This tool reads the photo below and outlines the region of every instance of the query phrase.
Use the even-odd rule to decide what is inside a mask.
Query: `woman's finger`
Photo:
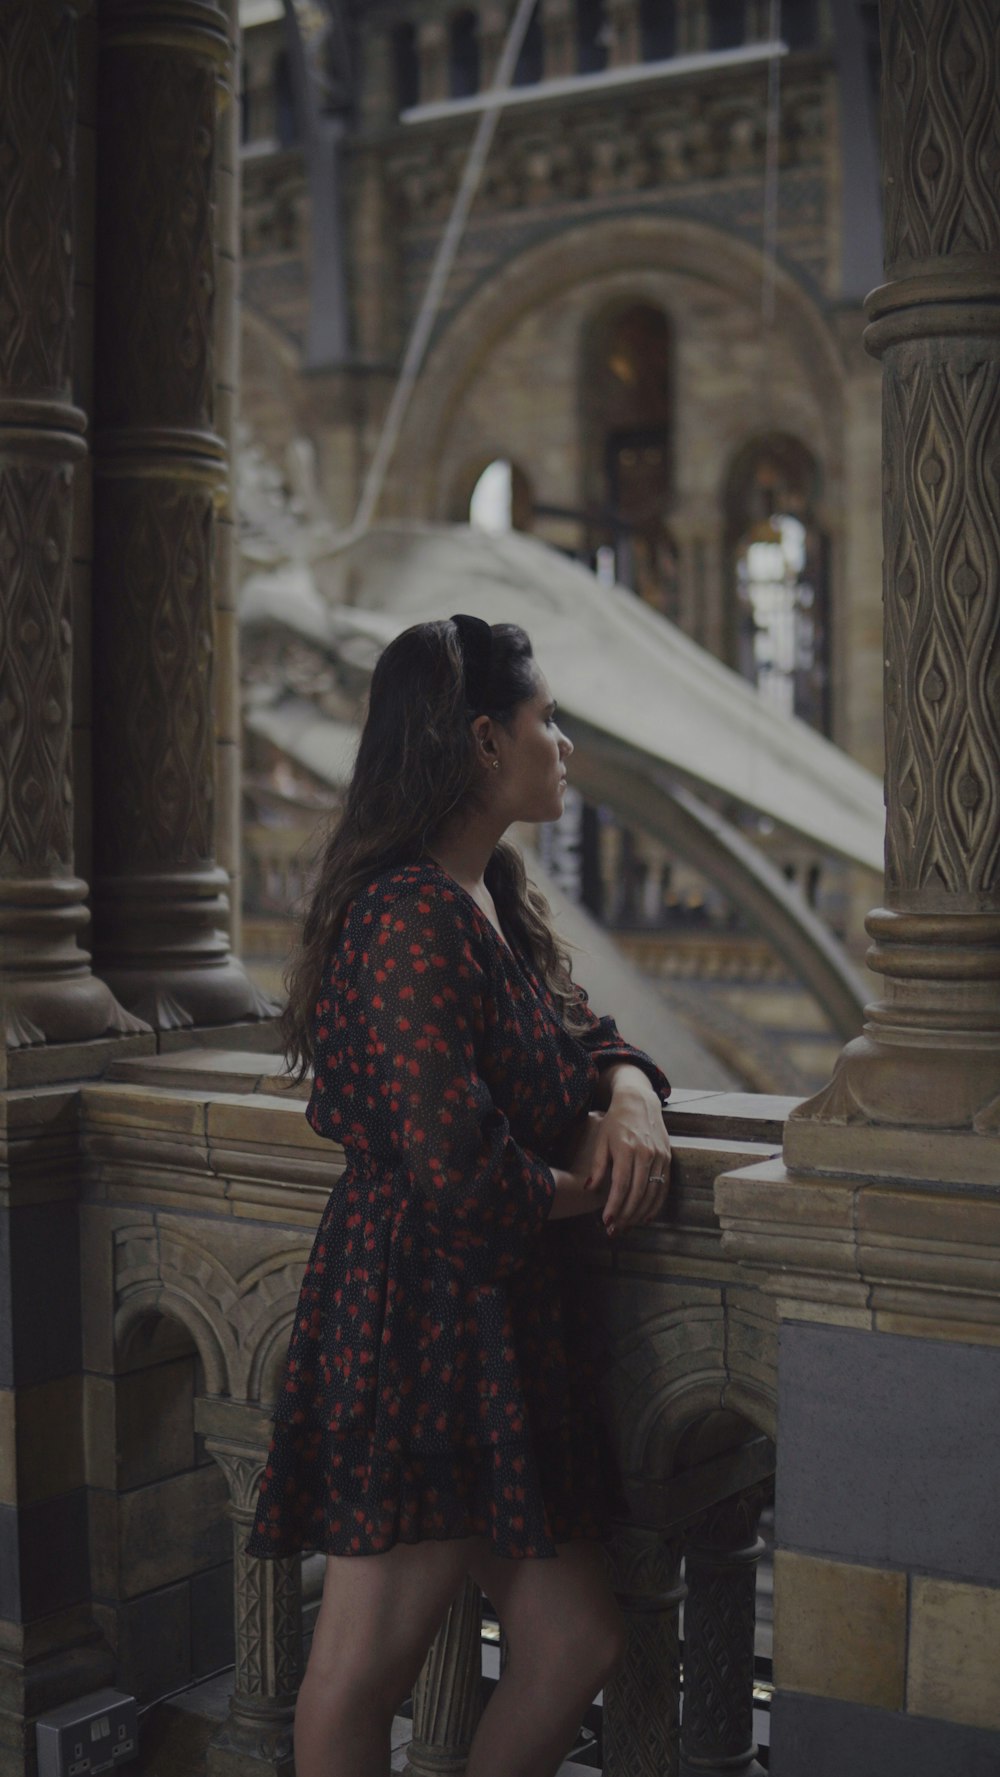
[[[622,1142],[611,1145],[612,1174],[610,1191],[603,1213],[604,1224],[610,1229],[619,1225],[626,1225],[628,1218],[628,1203],[632,1184],[635,1159],[635,1149],[631,1143]]]

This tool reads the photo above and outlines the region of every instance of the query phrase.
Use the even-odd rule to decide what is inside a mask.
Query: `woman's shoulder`
[[[345,911],[344,930],[356,943],[369,929],[378,927],[398,932],[417,926],[443,934],[454,933],[465,939],[480,941],[466,896],[457,884],[451,883],[445,872],[433,863],[420,861],[389,867],[377,873],[357,893]]]

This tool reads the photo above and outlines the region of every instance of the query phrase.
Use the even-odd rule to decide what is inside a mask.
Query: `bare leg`
[[[477,1549],[468,1567],[491,1601],[509,1640],[509,1662],[480,1722],[467,1762],[466,1777],[553,1777],[569,1751],[587,1707],[624,1655],[624,1624],[597,1545],[582,1541],[560,1544],[556,1560],[505,1560],[490,1550]]]
[[[307,1665],[297,1699],[294,1727],[295,1777],[389,1777],[391,1723],[396,1709],[411,1691],[433,1637],[469,1566],[470,1558],[482,1539],[471,1538],[397,1545],[383,1554],[352,1557],[328,1556],[322,1597]]]

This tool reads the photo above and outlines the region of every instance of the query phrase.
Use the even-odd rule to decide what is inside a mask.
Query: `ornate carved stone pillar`
[[[141,1029],[91,973],[89,957],[76,942],[88,922],[85,883],[74,874],[73,837],[70,580],[74,464],[84,455],[85,415],[72,404],[76,19],[87,0],[16,0],[0,8],[0,99],[4,138],[0,152],[3,210],[0,280],[0,1006],[6,1046],[90,1038],[110,1030]]]
[[[230,710],[226,644],[217,650],[216,629],[232,612],[212,605],[221,516],[226,509],[227,449],[217,429],[216,346],[217,290],[232,301],[235,283],[217,249],[216,185],[220,83],[233,55],[227,14],[212,0],[106,0],[100,13],[95,493],[94,649],[94,781],[95,933],[100,970],[125,1004],[159,1027],[232,1021],[267,1009],[228,947],[227,873],[215,863],[217,769],[213,694]],[[235,200],[235,181],[222,210],[228,224]]]
[[[463,1773],[467,1756],[482,1710],[482,1672],[481,1655],[482,1595],[477,1585],[468,1577],[450,1608],[425,1661],[413,1694],[413,1738],[408,1752],[407,1777],[441,1777]]]
[[[260,1560],[243,1553],[243,1544],[250,1531],[265,1454],[230,1439],[206,1435],[205,1446],[222,1466],[230,1488],[229,1512],[234,1532],[234,1600],[236,1655],[235,1681],[229,1717],[213,1738],[207,1752],[206,1777],[245,1777],[249,1768],[271,1777],[294,1777],[292,1730],[295,1701],[303,1670],[302,1629],[301,1557]]]
[[[678,1609],[686,1590],[679,1576],[683,1544],[659,1531],[622,1526],[616,1533],[609,1548],[613,1582],[628,1628],[627,1650],[622,1667],[604,1689],[603,1732],[603,1770],[606,1777],[675,1777],[678,1771],[679,1661]]]
[[[763,1500],[760,1496],[746,1495],[722,1503],[695,1527],[685,1550],[686,1600],[684,1622],[684,1703],[681,1733],[681,1777],[723,1777],[724,1772],[763,1777],[753,1736],[753,1692],[757,1565],[765,1546],[756,1529]]]
[[[1000,44],[994,6],[986,0],[953,8],[942,0],[882,0],[886,282],[868,298],[866,344],[883,364],[886,798],[887,812],[885,906],[869,914],[870,965],[885,978],[883,999],[870,1009],[864,1034],[843,1051],[830,1086],[802,1107],[787,1127],[786,1165],[949,1183],[996,1185],[1000,1177],[1000,215],[996,200],[1000,147]]]

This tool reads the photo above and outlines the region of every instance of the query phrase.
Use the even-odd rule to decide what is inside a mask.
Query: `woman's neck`
[[[502,834],[493,823],[473,817],[457,832],[441,834],[428,849],[428,855],[471,894],[478,896],[488,894],[485,883],[485,870]]]

